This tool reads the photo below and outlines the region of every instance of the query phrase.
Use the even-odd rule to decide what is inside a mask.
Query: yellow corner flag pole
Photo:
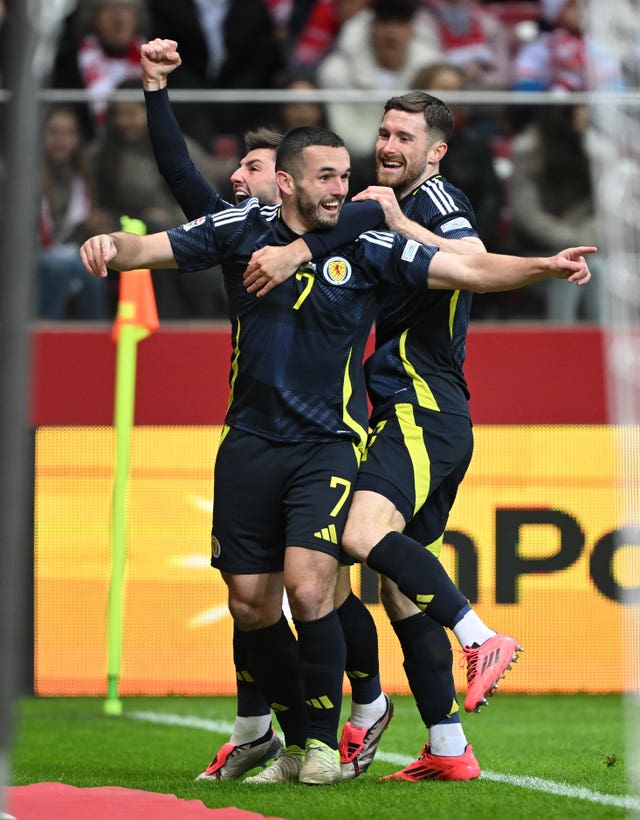
[[[111,336],[117,343],[116,376],[114,410],[115,444],[115,468],[113,489],[111,530],[112,560],[108,602],[107,646],[108,650],[107,675],[107,697],[104,703],[104,714],[119,715],[123,712],[118,690],[121,666],[124,612],[124,583],[126,559],[127,512],[127,494],[130,459],[130,441],[134,418],[137,349],[137,343],[157,329],[159,325],[151,277],[149,269],[121,272],[117,313]],[[141,235],[146,234],[146,226],[140,221],[122,217],[122,230]]]

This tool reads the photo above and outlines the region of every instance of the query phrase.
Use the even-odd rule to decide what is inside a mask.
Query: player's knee
[[[366,561],[369,552],[375,541],[371,543],[372,535],[368,525],[359,518],[355,517],[347,520],[343,534],[341,544],[344,551],[350,556],[362,562]]]
[[[292,614],[296,620],[305,621],[311,621],[316,620],[328,614],[334,607],[334,601],[335,587],[328,588],[317,578],[307,578],[295,579],[287,585],[287,595]]]
[[[237,597],[229,597],[229,609],[235,624],[240,629],[244,631],[251,631],[267,627],[274,623],[279,619],[281,611],[281,601],[278,603],[277,608],[263,601],[256,602]]]

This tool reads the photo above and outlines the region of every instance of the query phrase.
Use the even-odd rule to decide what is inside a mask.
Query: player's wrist
[[[143,89],[146,91],[151,92],[160,90],[164,89],[167,85],[166,77],[144,77],[143,75],[142,81]]]
[[[391,230],[404,236],[407,238],[411,238],[415,239],[415,223],[410,220],[403,214],[398,216],[390,222],[388,224]]]
[[[293,258],[292,260],[294,264],[300,265],[309,261],[312,257],[312,253],[303,236],[302,236],[289,245],[289,250]]]

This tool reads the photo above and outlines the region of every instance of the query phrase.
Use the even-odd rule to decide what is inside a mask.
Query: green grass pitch
[[[200,800],[209,807],[232,806],[287,820],[344,820],[410,818],[473,820],[518,818],[624,818],[640,810],[640,799],[631,796],[625,770],[624,700],[619,696],[520,696],[500,694],[479,714],[463,715],[464,729],[484,772],[479,780],[467,782],[380,783],[377,778],[400,768],[417,755],[425,741],[425,734],[411,697],[395,697],[396,714],[380,745],[378,755],[367,773],[354,781],[328,787],[306,787],[298,784],[251,786],[238,782],[194,782],[194,776],[204,768],[219,746],[228,739],[234,713],[233,698],[125,698],[121,717],[104,715],[103,701],[89,698],[24,699],[19,702],[11,756],[13,785],[55,780],[76,786],[114,785],[176,795],[181,798]]]

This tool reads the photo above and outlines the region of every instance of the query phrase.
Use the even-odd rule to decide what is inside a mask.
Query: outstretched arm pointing
[[[116,232],[111,234],[102,234],[91,237],[80,247],[80,257],[86,269],[95,276],[103,278],[108,274],[108,267],[117,270],[131,270],[143,268],[177,268],[167,233],[165,232],[142,236],[124,232]]]

